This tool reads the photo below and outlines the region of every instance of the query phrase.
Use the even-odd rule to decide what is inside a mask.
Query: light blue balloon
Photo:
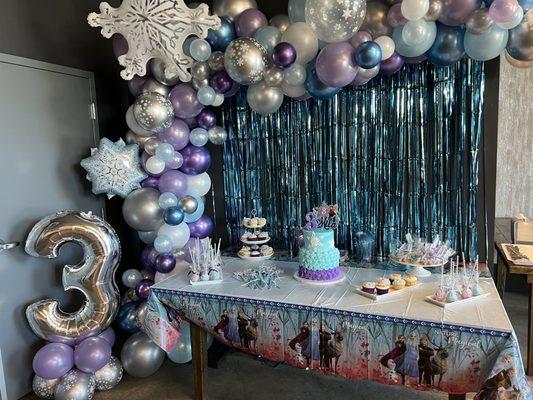
[[[201,147],[205,145],[208,141],[209,140],[209,136],[208,131],[202,128],[194,128],[190,133],[189,139],[192,145],[199,147]]]
[[[192,353],[190,333],[190,326],[188,322],[181,320],[179,324],[179,328],[180,336],[176,343],[167,354],[170,360],[176,363],[181,364],[187,363],[192,360]],[[213,342],[213,335],[208,334],[207,341],[207,347],[210,348]]]
[[[176,206],[178,205],[178,198],[173,193],[169,192],[165,192],[160,195],[159,198],[158,203],[159,201],[159,206],[163,209]]]
[[[274,47],[280,42],[282,35],[281,31],[277,28],[272,26],[266,26],[257,30],[254,35],[254,39],[255,39],[266,49],[269,56],[271,56],[273,51]]]
[[[190,43],[189,51],[191,55],[195,60],[200,61],[207,61],[211,55],[211,47],[209,43],[203,39],[196,39]]]
[[[169,236],[165,235],[158,235],[154,241],[154,247],[157,252],[162,253],[168,253],[172,250],[173,246],[173,244],[172,240]]]
[[[405,42],[404,36],[411,37],[411,34],[405,36],[403,30],[406,25],[395,28],[393,32],[392,38],[395,44],[395,51],[399,54],[405,57],[417,57],[429,50],[434,43],[437,32],[437,27],[434,21],[420,20],[416,22],[417,32],[420,33],[415,44],[411,45]]]
[[[291,23],[298,22],[305,22],[305,10],[306,0],[289,0],[288,5],[288,15],[291,22]]]
[[[480,61],[486,61],[497,57],[506,47],[508,39],[508,30],[501,28],[494,24],[488,31],[482,34],[476,35],[469,32],[466,32],[464,39],[464,47],[467,54],[472,59]]]
[[[185,213],[185,215],[184,222],[189,223],[196,222],[204,213],[205,207],[205,203],[203,198],[199,196],[194,195],[190,195],[196,199],[198,205],[196,210],[194,213],[190,214]]]
[[[204,86],[198,90],[197,94],[197,98],[199,102],[203,105],[207,106],[212,105],[215,100],[216,96],[216,93],[212,87],[208,86]]]
[[[138,234],[141,241],[146,244],[152,244],[157,236],[157,231],[146,231],[148,232],[139,231]]]
[[[156,156],[166,162],[171,161],[173,160],[174,156],[174,148],[171,144],[167,143],[162,143],[157,147],[156,152]]]

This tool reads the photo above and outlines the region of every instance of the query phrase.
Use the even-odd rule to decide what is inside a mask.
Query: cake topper
[[[307,222],[304,229],[313,231],[320,229],[329,230],[333,230],[337,228],[338,222],[338,205],[330,205],[322,204],[321,206],[313,208],[313,211],[306,214],[305,218]]]

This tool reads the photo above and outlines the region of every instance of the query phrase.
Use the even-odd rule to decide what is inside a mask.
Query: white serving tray
[[[385,299],[389,299],[401,293],[403,293],[411,290],[417,287],[422,283],[420,282],[419,281],[416,285],[410,286],[406,286],[402,289],[396,290],[392,289],[392,284],[390,290],[389,288],[389,293],[381,295],[376,294],[372,294],[365,292],[357,286],[355,289],[355,292],[363,296],[373,300],[376,301],[384,300]]]
[[[244,260],[251,261],[264,261],[270,259],[274,254],[274,252],[271,254],[267,256],[252,257],[242,256],[239,251],[238,256],[238,257]]]
[[[242,243],[249,245],[260,245],[268,243],[271,239],[270,236],[268,239],[253,241],[249,241],[241,240]]]
[[[216,280],[201,281],[194,282],[190,280],[190,285],[196,286],[205,285],[211,285],[218,284],[222,283],[223,279],[220,279]]]
[[[462,299],[452,303],[442,302],[439,301],[434,299],[433,296],[427,296],[426,295],[425,300],[430,303],[443,308],[455,307],[459,305],[463,305],[464,304],[473,302],[483,298],[485,298],[490,295],[490,292],[487,292],[480,295],[471,297],[466,299]]]

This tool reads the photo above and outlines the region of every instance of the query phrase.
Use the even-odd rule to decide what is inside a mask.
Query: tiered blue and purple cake
[[[340,268],[339,266],[340,254],[339,250],[335,247],[333,230],[318,229],[316,230],[304,230],[304,246],[300,249],[299,258],[299,270],[298,275],[302,278],[317,281],[327,281],[339,279],[340,274]]]

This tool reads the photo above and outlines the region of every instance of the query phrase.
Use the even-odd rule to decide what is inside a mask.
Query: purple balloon
[[[132,79],[128,81],[128,88],[132,96],[137,97],[140,95],[142,87],[150,78],[151,77],[147,76],[140,77],[136,74]]]
[[[287,68],[293,64],[296,60],[297,56],[296,50],[292,44],[285,42],[281,42],[276,45],[273,50],[272,55],[272,59],[275,65],[281,68]]]
[[[372,37],[368,32],[364,31],[359,31],[352,37],[351,42],[352,46],[356,49],[363,43],[365,42],[372,41]]]
[[[197,92],[191,84],[186,83],[182,83],[175,86],[169,93],[169,99],[173,106],[175,116],[183,119],[195,117],[200,113],[204,106],[197,100]]]
[[[102,338],[107,341],[110,345],[111,347],[114,345],[116,337],[114,330],[110,327],[108,328],[98,335],[98,337]]]
[[[216,116],[214,112],[212,110],[204,108],[196,118],[198,125],[202,128],[207,130],[212,127],[216,125]]]
[[[178,151],[184,148],[188,144],[189,138],[190,130],[186,122],[180,119],[175,118],[170,127],[162,132],[158,133],[157,137],[161,142],[170,144]]]
[[[394,52],[391,57],[387,59],[382,61],[380,67],[380,74],[384,76],[390,76],[400,70],[404,64],[404,58],[396,52]]]
[[[198,238],[202,239],[208,237],[212,232],[214,227],[213,222],[209,216],[204,215],[196,221],[192,223],[188,224],[190,231],[191,238]]]
[[[154,284],[154,281],[149,279],[142,279],[137,285],[135,289],[135,291],[137,295],[140,299],[145,300],[148,298],[150,291],[151,286]]]
[[[153,246],[145,246],[141,252],[141,253],[140,259],[142,266],[150,271],[154,271],[155,269],[155,262],[156,258],[159,254],[155,249]]]
[[[210,81],[210,86],[218,93],[224,94],[228,92],[232,87],[234,82],[233,81],[226,71],[220,71],[215,73],[212,77]]]
[[[174,194],[179,198],[187,194],[187,176],[182,172],[174,170],[171,170],[166,172],[160,177],[159,182],[159,190],[161,193],[170,192]]]
[[[253,37],[257,30],[268,25],[268,21],[265,15],[261,11],[251,8],[244,11],[238,15],[235,19],[235,27],[237,35],[241,37]]]
[[[211,157],[208,150],[203,147],[189,146],[182,150],[182,154],[184,159],[183,164],[180,170],[186,174],[191,175],[197,175],[206,172],[209,167],[211,163]]]
[[[183,157],[180,152],[175,151],[174,154],[174,156],[172,160],[166,162],[166,167],[169,169],[179,169],[183,164]]]
[[[41,348],[35,355],[33,359],[33,369],[36,375],[45,379],[56,379],[66,374],[74,365],[74,350],[69,346],[62,343],[49,343]]]
[[[387,14],[387,21],[389,25],[393,28],[399,27],[405,25],[407,21],[407,20],[403,15],[401,11],[401,3],[397,3],[392,6],[389,10]]]
[[[159,178],[158,177],[150,176],[148,178],[144,179],[141,183],[141,187],[144,188],[149,188],[158,189],[159,182]]]
[[[128,51],[128,45],[127,41],[124,36],[118,33],[115,33],[112,38],[113,52],[116,58],[126,54]]]
[[[96,337],[92,337],[86,339],[76,346],[74,353],[74,362],[77,368],[82,371],[88,373],[93,373],[104,367],[110,360],[112,351],[111,346],[104,338]]]
[[[198,124],[195,117],[193,117],[185,119],[185,121],[190,129],[194,129],[194,128],[198,127]]]
[[[161,273],[166,273],[171,272],[174,268],[176,264],[176,259],[174,255],[169,253],[165,254],[160,254],[156,259],[156,261],[155,266],[157,271]]]
[[[338,43],[331,43],[322,49],[316,60],[316,72],[319,79],[327,86],[338,88],[346,86],[353,81],[357,73],[357,66],[354,61],[354,57],[355,49],[350,43],[344,42]]]
[[[481,0],[441,0],[442,5],[441,9],[441,13],[438,20],[446,25],[451,26],[459,26],[466,23],[468,19],[474,11],[480,8],[481,4]]]

